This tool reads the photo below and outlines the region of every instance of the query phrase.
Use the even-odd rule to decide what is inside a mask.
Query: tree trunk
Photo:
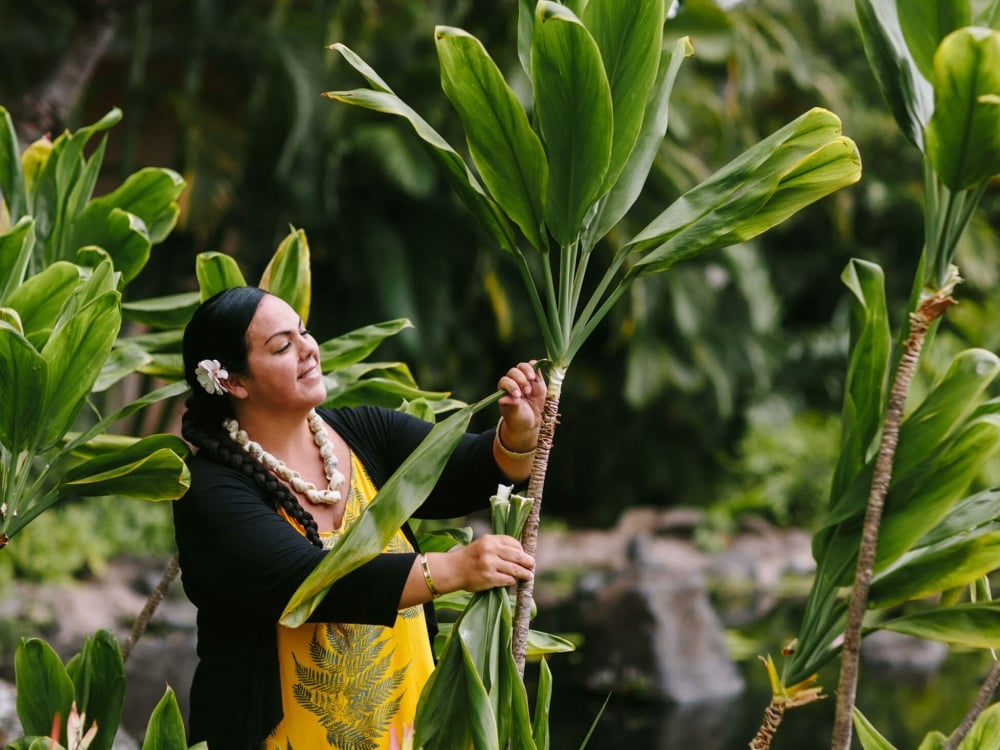
[[[64,128],[70,112],[76,107],[98,64],[113,40],[124,7],[136,0],[77,0],[71,3],[76,19],[66,46],[46,80],[24,95],[20,102],[10,108],[22,150],[43,135],[60,133]]]
[[[931,296],[924,298],[910,317],[910,329],[892,387],[866,509],[859,550],[855,578],[851,593],[845,629],[837,694],[837,703],[832,739],[832,750],[848,750],[851,742],[853,710],[855,705],[863,619],[867,606],[876,555],[877,541],[886,495],[889,487],[906,397],[919,360],[920,353],[929,327],[955,302],[950,293],[958,279],[955,273],[953,280]]]
[[[532,507],[521,536],[524,549],[534,557],[537,550],[537,541],[540,512],[545,476],[558,418],[558,409],[566,368],[556,366],[548,373],[547,395],[543,410],[536,452],[533,464],[527,495],[532,498]],[[534,584],[533,579],[519,582],[516,589],[516,602],[513,623],[512,650],[519,673],[523,679]]]
[[[778,702],[773,697],[765,712],[761,727],[749,744],[750,750],[769,750],[775,733],[782,720],[786,706],[784,702]]]

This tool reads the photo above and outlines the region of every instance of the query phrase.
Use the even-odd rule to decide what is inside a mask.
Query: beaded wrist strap
[[[500,429],[503,422],[503,417],[501,416],[496,428],[496,442],[501,452],[506,456],[514,460],[526,460],[532,458],[535,454],[537,449],[533,447],[530,451],[522,452],[513,451],[505,446],[500,436]]]
[[[426,553],[420,554],[420,562],[423,575],[427,587],[433,598],[437,598],[441,595],[435,585],[431,576]]]

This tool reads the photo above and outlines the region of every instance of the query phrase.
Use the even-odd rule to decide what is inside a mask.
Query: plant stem
[[[148,598],[140,614],[136,620],[122,648],[122,656],[123,662],[127,661],[130,653],[135,644],[145,631],[156,610],[176,578],[179,572],[179,560],[176,552],[169,561],[160,581]]]
[[[993,666],[982,685],[975,701],[959,725],[949,737],[942,750],[956,750],[971,729],[979,715],[989,704],[1000,682],[1000,661],[994,661]]]
[[[775,733],[783,718],[786,704],[773,698],[765,710],[761,727],[749,744],[750,750],[769,750]]]
[[[543,411],[535,457],[533,461],[527,496],[532,497],[532,507],[522,532],[521,539],[524,550],[534,557],[537,549],[537,541],[540,512],[545,476],[558,418],[558,409],[566,368],[562,366],[554,366],[549,374],[548,389]],[[523,679],[533,592],[533,579],[519,582],[516,589],[516,602],[513,622],[512,651],[519,674]]]
[[[922,299],[915,312],[910,315],[910,328],[892,386],[866,509],[857,562],[855,578],[850,598],[844,637],[831,748],[835,750],[849,750],[852,733],[852,716],[855,703],[863,619],[866,610],[876,557],[877,540],[886,496],[889,488],[906,398],[927,332],[933,322],[942,315],[954,301],[950,293],[958,279],[957,273],[952,273],[950,279],[938,290]]]

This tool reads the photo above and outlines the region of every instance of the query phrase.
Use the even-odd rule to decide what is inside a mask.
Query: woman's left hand
[[[500,412],[503,418],[503,443],[509,448],[516,451],[529,450],[535,446],[542,419],[542,412],[547,392],[546,383],[540,371],[536,370],[533,361],[522,362],[511,368],[499,379],[498,388],[507,392],[499,401]]]

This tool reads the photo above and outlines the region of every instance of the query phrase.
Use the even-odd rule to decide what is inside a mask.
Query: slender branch
[[[532,500],[532,507],[522,532],[521,539],[524,550],[534,557],[537,550],[537,538],[545,476],[558,418],[559,403],[565,372],[565,367],[554,367],[549,374],[548,392],[543,409],[541,426],[527,494]],[[533,580],[519,581],[516,590],[516,601],[512,629],[512,651],[519,674],[523,679],[534,584]]]
[[[992,667],[980,689],[974,702],[960,724],[948,738],[942,750],[957,750],[962,741],[971,729],[979,715],[989,705],[1000,682],[1000,661],[995,661]]]
[[[138,640],[143,634],[161,602],[165,597],[179,572],[179,563],[178,556],[176,552],[170,559],[160,581],[148,598],[143,609],[134,624],[127,638],[122,647],[122,655],[123,661],[127,661],[131,651]]]
[[[878,534],[891,477],[906,397],[915,372],[926,334],[932,323],[943,314],[954,301],[950,293],[958,279],[957,273],[953,273],[942,289],[922,300],[915,312],[910,315],[910,330],[892,386],[874,473],[872,477],[845,629],[831,750],[848,750],[851,741],[853,708],[855,704],[863,620],[867,605],[876,556]]]

